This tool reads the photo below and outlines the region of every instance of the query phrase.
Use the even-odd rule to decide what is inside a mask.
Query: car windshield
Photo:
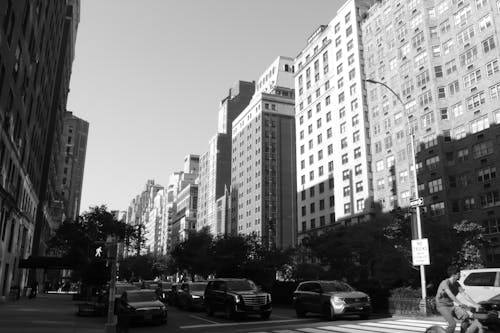
[[[132,285],[117,285],[115,294],[117,295],[121,295],[124,291],[131,290],[137,290],[138,288],[136,286]]]
[[[324,292],[346,292],[355,291],[352,287],[345,283],[340,281],[332,281],[330,282],[322,282],[321,285]]]
[[[152,291],[140,291],[142,292],[127,293],[127,301],[130,302],[147,302],[159,300],[156,294]]]
[[[500,301],[500,294],[497,295],[489,299],[488,301]]]
[[[257,288],[253,282],[249,280],[235,280],[233,281],[228,281],[227,284],[227,288],[230,290],[236,291],[249,290],[257,290]]]
[[[208,283],[194,283],[190,285],[191,292],[192,291],[204,291],[207,284]]]

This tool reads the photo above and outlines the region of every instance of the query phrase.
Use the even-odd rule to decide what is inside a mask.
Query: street
[[[282,306],[275,306],[271,318],[266,320],[251,316],[233,320],[224,319],[223,313],[210,317],[203,312],[182,311],[174,307],[169,307],[168,323],[164,325],[132,326],[128,332],[172,332],[195,333],[236,332],[265,333],[323,333],[330,332],[357,333],[381,333],[424,332],[427,327],[437,324],[444,325],[440,318],[434,317],[425,319],[405,318],[393,318],[375,315],[368,320],[360,320],[356,318],[343,318],[333,321],[325,321],[323,317],[315,315],[309,315],[303,319],[297,319],[294,311],[290,308]],[[73,301],[70,295],[41,294],[35,299],[22,298],[18,301],[0,305],[0,332],[5,333],[64,333],[91,333],[104,332],[105,317],[80,317],[76,315],[76,308],[79,301]]]

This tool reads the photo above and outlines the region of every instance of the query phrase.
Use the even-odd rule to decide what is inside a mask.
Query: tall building
[[[364,80],[360,22],[367,9],[375,1],[363,0],[349,0],[338,10],[336,15],[329,24],[320,26],[308,39],[306,47],[295,57],[295,87],[297,158],[297,192],[298,235],[299,241],[310,232],[318,232],[324,228],[341,222],[346,224],[364,220],[369,217],[372,209],[371,162],[368,112],[365,101]]]
[[[236,234],[254,234],[261,238],[264,243],[271,247],[285,248],[294,245],[296,236],[296,220],[295,143],[293,58],[278,57],[261,76],[257,82],[257,89],[250,103],[232,123],[231,204],[231,233]]]
[[[221,221],[217,220],[218,214],[221,202],[220,198],[225,196],[230,187],[231,181],[231,137],[232,123],[248,104],[255,90],[255,86],[254,82],[239,81],[229,89],[228,96],[223,99],[220,106],[218,116],[218,132],[209,142],[209,147],[208,151],[201,155],[199,165],[199,183],[197,223],[197,230],[207,227],[214,235],[226,233],[229,225],[229,220]],[[225,213],[223,216],[229,217]]]
[[[66,112],[64,119],[64,129],[61,137],[64,146],[63,153],[59,159],[58,177],[60,193],[63,200],[66,218],[74,220],[79,216],[83,179],[89,123],[77,117],[70,112]]]
[[[415,134],[416,159],[419,195],[425,199],[421,218],[430,221],[438,221],[451,224],[467,219],[482,223],[494,244],[487,257],[491,266],[500,264],[500,245],[498,235],[500,231],[500,183],[495,173],[500,166],[500,156],[497,148],[500,143],[500,112],[499,108],[500,80],[499,49],[500,1],[488,0],[462,1],[453,0],[400,2],[392,0],[378,2],[371,8],[362,26],[364,36],[363,40],[367,78],[381,82],[392,88],[402,98],[402,104],[381,84],[367,84],[369,110],[371,119],[372,150],[374,165],[375,200],[386,210],[409,205],[409,199],[415,197],[414,170],[410,148],[411,132]]]
[[[19,268],[20,261],[32,254],[36,256],[45,254],[46,247],[45,242],[57,225],[57,221],[53,216],[53,207],[59,205],[60,199],[57,187],[57,161],[60,148],[58,138],[62,133],[62,125],[68,91],[79,17],[79,1],[73,0],[51,2],[19,0],[0,1],[0,121],[1,125],[0,140],[0,297],[4,298],[11,285],[27,286],[27,271]],[[36,275],[33,269],[30,279],[35,279]]]

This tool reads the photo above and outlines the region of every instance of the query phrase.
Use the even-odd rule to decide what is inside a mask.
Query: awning
[[[66,257],[58,257],[36,256],[31,256],[27,259],[20,260],[19,264],[19,268],[33,268],[54,269],[71,269],[75,267],[74,262],[70,258]]]

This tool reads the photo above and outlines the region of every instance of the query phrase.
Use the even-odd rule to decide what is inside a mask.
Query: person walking
[[[479,309],[480,305],[475,302],[465,291],[458,281],[460,277],[460,270],[455,266],[451,266],[447,269],[448,277],[439,284],[436,296],[436,306],[437,310],[444,318],[448,322],[448,326],[446,329],[446,333],[454,333],[456,325],[456,318],[460,320],[466,319],[467,315],[465,311],[460,306],[466,307],[468,306],[457,299],[456,295],[460,293],[463,297],[475,307]],[[481,324],[477,319],[473,319],[472,324],[467,328],[466,333],[472,333],[474,332],[483,333],[483,329]],[[461,305],[457,307],[455,304]]]

